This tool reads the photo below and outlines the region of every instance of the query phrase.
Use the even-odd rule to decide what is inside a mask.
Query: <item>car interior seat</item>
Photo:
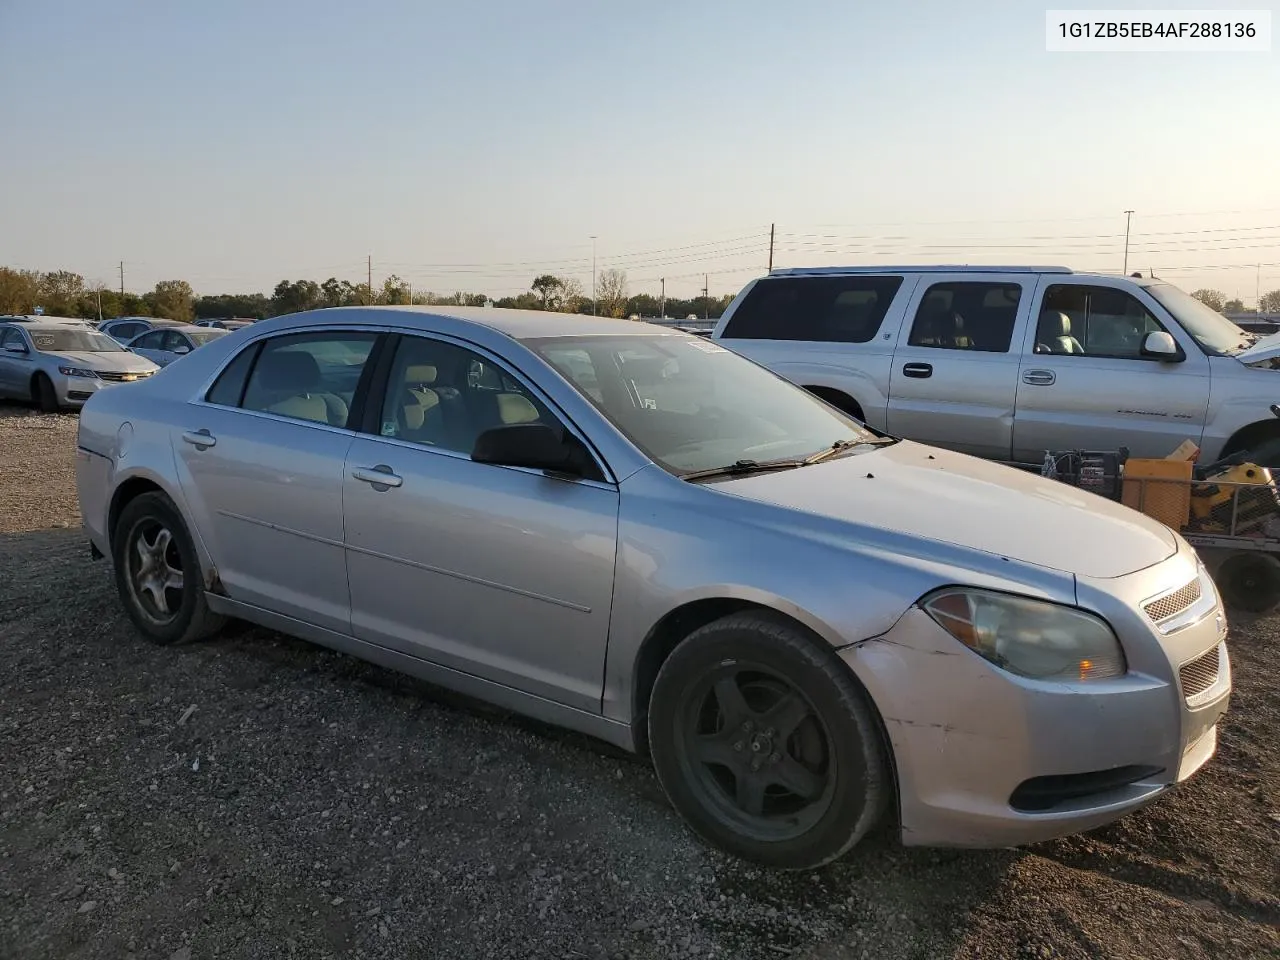
[[[1084,355],[1085,351],[1081,344],[1072,334],[1072,326],[1070,316],[1061,311],[1051,310],[1042,313],[1037,330],[1035,353],[1039,353]]]
[[[252,377],[245,399],[246,407],[296,418],[338,426],[345,426],[349,410],[346,403],[337,395],[319,390],[322,385],[319,367],[314,357],[309,352],[294,350],[265,351],[260,359],[256,374]]]

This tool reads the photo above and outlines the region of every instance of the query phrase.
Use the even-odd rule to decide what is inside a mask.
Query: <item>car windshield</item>
[[[185,331],[187,335],[197,347],[225,335],[231,331],[218,328],[200,328],[201,329]]]
[[[739,465],[805,458],[844,445],[878,441],[876,435],[809,394],[752,362],[705,339],[684,335],[534,338],[527,343],[593,403],[622,432],[655,462],[678,475]]]
[[[1215,310],[1171,284],[1157,283],[1146,286],[1147,291],[1162,304],[1209,355],[1231,355],[1248,347],[1255,340],[1249,333]]]
[[[125,352],[125,348],[108,336],[86,327],[82,329],[50,330],[32,330],[28,332],[37,351],[54,353],[71,352],[101,352],[106,353]]]

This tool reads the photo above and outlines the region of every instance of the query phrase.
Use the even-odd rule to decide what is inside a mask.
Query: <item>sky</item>
[[[122,0],[0,0],[0,266],[72,270],[103,282],[140,292],[162,279],[187,279],[198,293],[269,291],[281,278],[364,280],[370,256],[375,286],[392,273],[421,290],[517,294],[544,271],[577,277],[589,291],[593,267],[626,269],[631,291],[683,295],[732,293],[767,269],[770,225],[775,224],[774,266],[843,263],[1046,263],[1120,271],[1127,210],[1132,210],[1129,269],[1153,270],[1189,289],[1209,285],[1246,301],[1280,285],[1280,50],[1270,53],[1047,53],[1044,6],[1030,3],[850,2],[503,0],[439,3],[422,0],[220,0],[204,3]],[[1201,0],[1193,8],[1250,6]]]

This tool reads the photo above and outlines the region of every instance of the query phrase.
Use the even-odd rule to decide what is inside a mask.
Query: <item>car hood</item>
[[[1280,332],[1263,337],[1245,351],[1231,355],[1233,358],[1247,364],[1251,364],[1280,357]]]
[[[944,542],[1075,575],[1101,579],[1122,576],[1160,562],[1177,552],[1177,542],[1170,528],[1118,503],[1018,469],[902,440],[891,446],[845,456],[818,465],[744,477],[713,484],[724,493],[857,525]]]
[[[136,372],[154,371],[158,366],[146,358],[130,351],[117,352],[67,351],[49,355],[65,362],[97,371]]]

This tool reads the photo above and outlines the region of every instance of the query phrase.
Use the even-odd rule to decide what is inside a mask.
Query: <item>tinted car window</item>
[[[147,328],[143,324],[137,323],[124,323],[111,326],[108,332],[111,337],[123,340],[129,340],[136,336]]]
[[[165,331],[163,334],[162,349],[169,351],[175,351],[180,347],[189,347],[191,346],[187,339],[180,333],[176,331]]]
[[[469,455],[479,435],[487,429],[511,424],[540,423],[559,427],[559,421],[514,377],[488,359],[456,345],[423,337],[403,337],[390,368],[379,427],[379,434]]]
[[[374,333],[326,332],[282,336],[266,341],[249,376],[241,406],[246,409],[270,413],[301,420],[345,427],[358,383],[376,338]]]
[[[153,331],[137,338],[132,342],[132,346],[137,348],[157,350],[162,348],[163,332],[157,331]]]
[[[935,283],[928,288],[917,309],[909,339],[910,346],[1000,353],[1009,351],[1022,288],[1017,284],[966,281]]]
[[[760,281],[750,290],[729,320],[723,334],[723,338],[794,340],[858,343],[870,341],[875,337],[902,282],[898,276],[768,277]]]
[[[1147,334],[1165,329],[1133,295],[1119,289],[1057,283],[1046,290],[1038,320],[1035,353],[1127,359],[1143,359],[1141,349]]]
[[[239,406],[243,395],[246,382],[260,345],[254,344],[240,352],[224,369],[205,397],[207,402],[226,406]]]
[[[20,333],[17,329],[10,327],[0,331],[0,349],[9,344],[21,344],[25,345]]]

